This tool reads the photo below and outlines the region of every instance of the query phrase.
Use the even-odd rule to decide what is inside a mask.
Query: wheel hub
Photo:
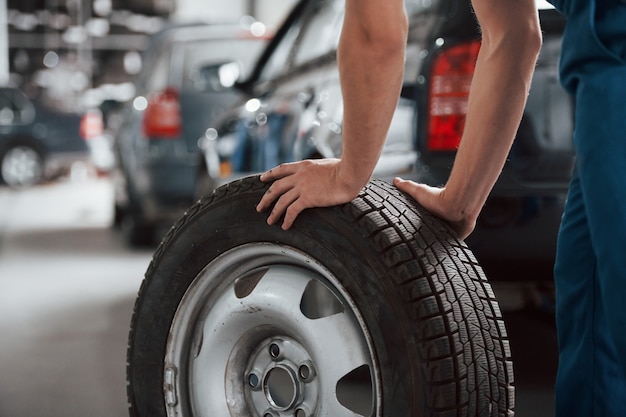
[[[245,376],[245,382],[247,386],[247,393],[246,398],[251,409],[255,411],[257,416],[268,417],[276,417],[289,416],[304,417],[311,416],[316,408],[319,387],[315,368],[308,352],[296,341],[287,337],[274,337],[261,342],[251,357]]]

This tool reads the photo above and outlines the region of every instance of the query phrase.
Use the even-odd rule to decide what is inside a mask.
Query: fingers
[[[283,230],[288,230],[293,224],[298,215],[304,210],[305,206],[301,203],[301,199],[297,198],[290,203],[284,210],[284,218],[282,226],[281,226]],[[283,211],[281,210],[281,216]]]
[[[431,187],[427,185],[418,183],[408,180],[404,180],[400,178],[394,178],[393,183],[398,189],[408,194],[424,207],[432,213],[448,222],[460,239],[465,239],[471,234],[475,227],[475,220],[471,220],[464,217],[458,218],[452,215],[449,207],[443,206],[440,198],[443,190],[440,188]]]
[[[282,228],[287,231],[292,225],[296,218],[304,208],[298,200],[300,196],[298,192],[287,179],[283,178],[282,180],[276,180],[265,193],[256,208],[257,212],[262,212],[271,208],[271,211],[267,219],[267,223],[271,225],[277,223],[284,216]]]
[[[278,223],[283,218],[281,227],[285,230],[290,228],[300,213],[306,208],[333,205],[343,201],[334,201],[331,197],[337,193],[328,192],[333,186],[340,188],[332,182],[335,177],[335,168],[338,160],[313,161],[305,160],[292,163],[285,163],[262,174],[259,180],[272,183],[262,197],[256,208],[257,212],[271,210],[267,220],[268,225]]]
[[[257,212],[262,212],[268,209],[274,202],[274,201],[280,197],[280,193],[274,192],[272,188],[275,185],[273,184],[264,194],[261,199],[256,208]]]
[[[293,163],[284,163],[264,173],[260,176],[260,180],[264,182],[273,182],[272,184],[264,194],[256,208],[258,213],[272,208],[267,220],[270,225],[278,222],[283,215],[285,216],[282,227],[285,230],[289,229],[300,212],[305,208],[301,201],[299,201],[300,193],[297,188],[298,182],[294,175],[303,167],[309,166],[307,161],[301,161]]]
[[[271,182],[289,175],[293,174],[294,171],[293,168],[296,165],[293,163],[284,163],[261,174],[260,179],[263,182]]]
[[[274,205],[268,217],[267,222],[269,225],[277,223],[284,214],[285,216],[282,227],[285,231],[290,228],[297,215],[303,209],[297,210],[296,202],[299,196],[295,189],[290,190],[281,194]]]
[[[393,184],[398,188],[403,191],[406,192],[407,188],[407,185],[411,182],[407,180],[405,180],[399,177],[395,177],[393,180]]]
[[[404,180],[398,177],[393,179],[393,184],[399,189],[404,192],[408,194],[416,200],[417,200],[419,203],[423,192],[428,188],[423,184],[416,183],[412,181],[408,180]]]
[[[448,218],[449,207],[446,207],[441,200],[443,190],[442,188],[434,187],[408,180],[404,180],[400,178],[394,178],[393,184],[400,190],[408,194],[426,209],[441,217]]]
[[[305,207],[300,201],[298,192],[294,189],[292,189],[282,194],[274,193],[268,197],[269,189],[266,193],[257,207],[258,212],[264,211],[266,206],[268,208],[275,199],[276,201],[267,219],[267,223],[270,225],[278,223],[280,219],[284,216],[283,222],[281,228],[284,230],[288,230],[293,224],[298,215],[303,211]],[[280,198],[273,197],[280,195]]]
[[[267,211],[271,206],[277,202],[282,196],[293,188],[289,181],[286,179],[278,179],[273,182],[268,189],[264,194],[261,199],[257,207],[257,212]],[[269,170],[267,174],[271,175]]]

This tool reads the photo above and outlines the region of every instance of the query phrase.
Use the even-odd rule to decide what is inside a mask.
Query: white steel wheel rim
[[[381,391],[379,372],[373,357],[372,342],[364,320],[354,302],[336,277],[310,256],[291,248],[271,243],[254,243],[237,247],[219,256],[198,274],[181,300],[170,329],[164,364],[164,396],[168,416],[297,417],[323,416],[345,417],[380,415]]]
[[[31,148],[26,146],[17,146],[7,151],[2,160],[2,175],[5,182],[10,185],[16,187],[33,185],[40,179],[42,172],[42,167],[40,158],[37,152]]]

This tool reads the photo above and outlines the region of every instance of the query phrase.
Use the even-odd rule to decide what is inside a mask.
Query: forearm
[[[402,2],[397,0],[375,0],[381,4],[364,7],[360,0],[348,0],[346,7],[346,16],[338,53],[338,60],[344,105],[341,166],[341,176],[351,184],[347,185],[357,191],[369,180],[380,155],[398,99],[403,77],[404,57],[406,42],[406,18]]]
[[[283,164],[262,174],[260,180],[272,183],[257,206],[257,211],[271,210],[267,220],[269,224],[274,224],[283,217],[282,228],[288,230],[302,211],[312,207],[325,207],[345,203],[353,199],[370,178],[383,146],[401,88],[408,25],[403,0],[346,0],[346,13],[338,53],[338,60],[344,105],[343,146],[341,159],[307,160]]]
[[[451,206],[457,210],[456,216],[460,218],[467,217],[475,220],[502,170],[514,139],[523,113],[541,40],[530,16],[527,27],[523,26],[519,31],[511,30],[495,34],[485,33],[472,84],[464,133],[446,189],[447,198],[452,202]],[[499,24],[506,23],[506,19],[500,18]]]

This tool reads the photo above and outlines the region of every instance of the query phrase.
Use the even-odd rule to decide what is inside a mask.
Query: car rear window
[[[294,65],[297,66],[332,52],[337,48],[342,26],[345,4],[344,0],[327,0],[315,2],[310,13],[312,14],[308,21],[305,29],[300,38],[298,49],[294,57]]]
[[[26,97],[18,90],[10,88],[0,89],[0,125],[5,126],[26,123],[32,116],[32,107]]]
[[[254,64],[265,44],[264,40],[260,38],[236,38],[232,39],[207,40],[190,42],[184,45],[183,88],[190,88],[194,85],[192,74],[201,67],[213,64],[217,64],[231,62],[238,62],[241,71],[242,79],[246,78],[249,74]]]

